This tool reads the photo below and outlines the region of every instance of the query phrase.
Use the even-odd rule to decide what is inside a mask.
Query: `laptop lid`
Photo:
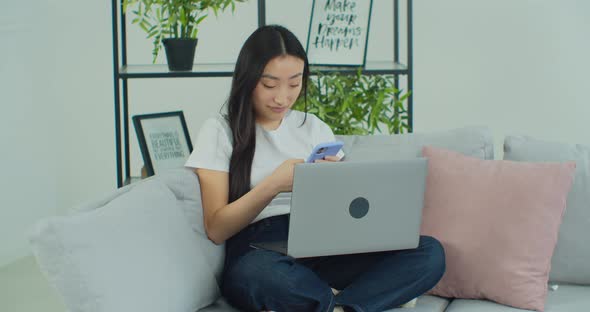
[[[365,162],[344,162],[301,164],[295,165],[288,243],[288,254],[294,257],[308,257],[405,249],[418,247],[427,168],[427,158],[415,158],[415,159]]]

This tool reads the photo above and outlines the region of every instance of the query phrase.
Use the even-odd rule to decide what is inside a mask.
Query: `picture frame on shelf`
[[[184,115],[182,111],[174,111],[172,112],[167,112],[137,115],[133,116],[132,118],[140,148],[147,176],[152,176],[168,169],[179,168],[183,167],[193,149],[191,140]]]
[[[355,1],[335,0],[314,0],[312,6],[306,48],[309,64],[319,66],[341,66],[364,67],[366,62],[366,55],[373,0],[359,0]]]

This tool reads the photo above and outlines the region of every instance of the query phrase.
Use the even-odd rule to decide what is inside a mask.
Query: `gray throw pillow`
[[[208,239],[204,226],[203,220],[203,213],[199,181],[198,177],[191,168],[180,168],[178,169],[171,169],[156,176],[155,178],[161,180],[174,194],[177,200],[177,204],[184,212],[187,220],[199,238],[199,246],[202,250],[205,258],[216,278],[219,283],[221,283],[222,272],[225,253],[225,244],[216,245]]]
[[[197,235],[200,243],[199,244],[208,263],[218,282],[220,283],[222,274],[225,251],[225,244],[216,245],[209,240],[205,232],[203,221],[203,215],[200,191],[200,184],[197,176],[192,169],[186,168],[179,168],[177,169],[170,169],[159,174],[142,180],[140,182],[131,184],[84,203],[74,208],[70,214],[77,214],[83,212],[88,212],[104,206],[113,200],[131,191],[140,185],[152,180],[158,180],[165,184],[172,192],[175,196],[178,205],[183,211],[188,222]]]
[[[221,283],[221,275],[223,271],[223,263],[225,255],[225,244],[216,245],[208,239],[203,222],[203,208],[201,202],[201,191],[199,179],[192,169],[186,168],[180,168],[176,169],[170,169],[159,174],[142,180],[141,182],[128,185],[96,199],[88,201],[72,209],[71,215],[91,211],[99,208],[107,204],[118,197],[132,190],[139,185],[151,180],[158,180],[164,183],[172,192],[176,198],[178,206],[182,208],[186,218],[192,228],[197,234],[203,254],[211,268],[218,282]]]
[[[114,311],[180,311],[193,312],[214,302],[220,295],[215,277],[203,253],[201,238],[191,227],[173,192],[160,179],[152,179],[141,183],[109,201],[103,206],[69,215],[53,217],[38,221],[30,235],[31,245],[40,267],[51,283],[62,296],[69,311],[101,312]]]
[[[560,227],[558,242],[552,258],[552,264],[549,281],[579,284],[590,284],[590,245],[586,239],[590,225],[590,146],[545,141],[523,136],[507,136],[504,143],[504,159],[516,161],[530,161],[535,162],[552,161],[563,162],[572,160],[576,162],[576,172],[573,185],[568,196],[567,205],[562,223]]]

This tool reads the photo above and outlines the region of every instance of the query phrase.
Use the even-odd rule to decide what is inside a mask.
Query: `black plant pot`
[[[198,39],[175,38],[162,39],[165,48],[168,66],[169,70],[174,71],[188,71],[192,70],[195,52],[196,47]]]

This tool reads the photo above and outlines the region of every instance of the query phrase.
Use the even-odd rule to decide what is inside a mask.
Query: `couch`
[[[60,294],[71,311],[165,311],[236,311],[220,296],[217,284],[222,270],[223,246],[215,245],[207,239],[203,228],[198,179],[189,169],[177,169],[127,186],[75,208],[69,215],[42,220],[31,230],[30,241],[40,269]],[[577,165],[575,179],[568,198],[568,205],[559,230],[559,239],[552,257],[545,311],[550,312],[590,311],[590,246],[585,239],[590,220],[590,147],[544,141],[522,136],[508,136],[505,142],[504,159],[525,162],[558,161],[576,160]],[[434,146],[484,160],[494,160],[494,146],[490,130],[484,127],[468,127],[453,130],[422,134],[418,133],[393,136],[339,136],[345,143],[344,149],[348,161],[369,161],[387,157],[400,158],[419,157],[424,146]],[[457,299],[445,298],[432,294],[426,294],[418,298],[415,308],[397,308],[389,311],[440,312],[508,312],[527,311],[484,299]],[[173,217],[160,213],[175,210]],[[147,206],[156,206],[154,210],[143,211]],[[165,224],[159,227],[155,222],[162,219]],[[191,261],[177,260],[181,256]]]

